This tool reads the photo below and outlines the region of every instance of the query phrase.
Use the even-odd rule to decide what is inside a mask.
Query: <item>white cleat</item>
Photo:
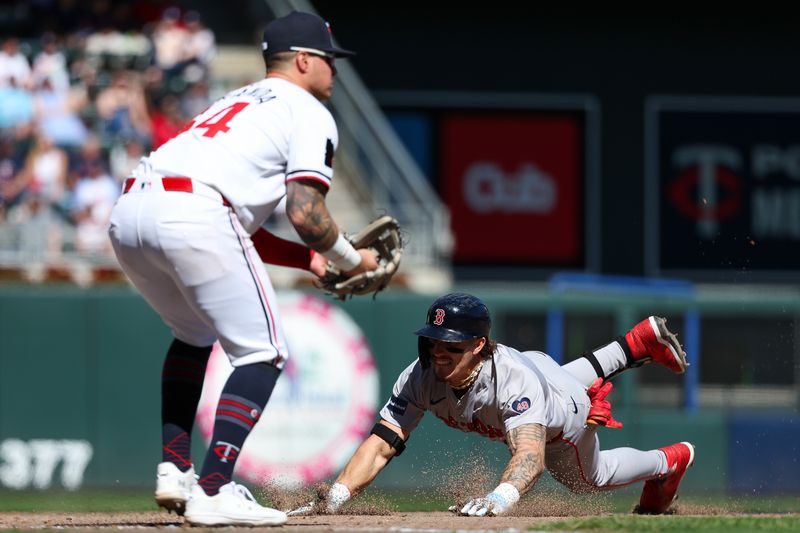
[[[195,485],[192,490],[191,496],[186,505],[185,520],[193,526],[279,526],[285,524],[288,516],[284,512],[267,507],[261,506],[244,486],[231,482],[220,487],[219,494],[209,497],[199,485]]]
[[[185,472],[181,472],[172,462],[163,462],[158,465],[156,483],[155,500],[158,505],[170,511],[174,511],[179,515],[183,515],[193,486],[196,484],[197,477],[192,466]]]

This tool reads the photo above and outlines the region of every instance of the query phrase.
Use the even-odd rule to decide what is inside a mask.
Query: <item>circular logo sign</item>
[[[267,480],[287,488],[311,484],[327,478],[341,469],[374,424],[378,397],[378,376],[373,357],[361,330],[346,313],[329,302],[308,294],[285,293],[278,296],[281,319],[289,347],[289,358],[261,418],[246,441],[236,465],[236,474],[253,483],[262,483]],[[207,445],[210,441],[218,399],[232,368],[227,357],[216,344],[208,364],[197,420],[198,427]]]

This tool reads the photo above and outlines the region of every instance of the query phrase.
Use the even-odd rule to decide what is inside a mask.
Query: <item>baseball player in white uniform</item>
[[[475,296],[454,292],[436,299],[429,309],[425,326],[414,333],[419,336],[419,357],[401,373],[372,433],[359,447],[326,495],[322,499],[288,513],[335,512],[353,495],[364,489],[390,460],[404,450],[406,441],[427,410],[449,426],[507,443],[511,456],[497,487],[488,494],[450,509],[468,516],[498,515],[508,511],[535,483],[546,467],[554,478],[576,493],[607,490],[645,481],[637,512],[654,514],[665,513],[674,500],[681,479],[694,458],[694,447],[689,443],[679,443],[646,452],[627,447],[601,451],[596,431],[598,425],[621,426],[612,418],[610,405],[605,398],[612,385],[601,383],[621,371],[653,361],[681,374],[687,366],[684,351],[661,317],[649,317],[612,342],[562,367],[542,351],[521,352],[490,340],[491,321],[487,307]]]
[[[262,44],[267,73],[264,79],[228,93],[191,121],[183,131],[145,158],[125,182],[123,192],[113,210],[109,232],[117,258],[128,277],[173,332],[175,338],[167,353],[162,376],[163,459],[157,470],[156,500],[159,505],[183,513],[192,525],[280,525],[286,521],[285,513],[259,505],[246,488],[230,480],[242,445],[262,413],[288,355],[274,292],[262,261],[305,268],[321,277],[328,260],[351,275],[377,268],[373,251],[355,250],[340,233],[324,202],[333,177],[333,159],[338,140],[335,121],[321,102],[331,97],[335,58],[354,54],[333,46],[328,24],[313,14],[294,12],[267,25]],[[208,357],[214,342],[218,340],[235,368],[220,396],[211,443],[198,477],[190,456],[190,439]],[[283,200],[289,220],[308,247],[273,237],[260,226]]]

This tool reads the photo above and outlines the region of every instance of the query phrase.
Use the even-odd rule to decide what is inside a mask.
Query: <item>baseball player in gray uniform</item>
[[[260,417],[289,354],[276,305],[276,297],[262,261],[305,268],[321,277],[329,260],[349,276],[378,268],[373,251],[354,249],[338,229],[326,207],[325,197],[333,177],[333,159],[338,140],[336,124],[322,102],[331,96],[336,59],[353,53],[333,46],[328,24],[316,15],[294,12],[267,25],[262,44],[267,73],[264,79],[228,93],[195,118],[182,132],[143,159],[124,185],[123,192],[113,210],[109,232],[116,256],[127,276],[173,332],[175,338],[166,355],[162,376],[162,462],[158,465],[155,498],[158,505],[183,513],[192,525],[280,525],[286,521],[285,513],[259,505],[246,488],[230,480],[243,443]],[[210,446],[197,477],[191,457],[191,434],[208,358],[214,342],[218,340],[234,367],[219,399]],[[260,227],[282,201],[289,219],[307,247],[275,237]]]
[[[419,339],[418,358],[402,372],[369,437],[359,447],[326,495],[316,502],[291,511],[289,515],[313,512],[335,512],[353,495],[364,489],[395,455],[401,454],[410,435],[427,410],[451,427],[507,443],[511,457],[495,490],[450,509],[468,516],[499,515],[509,510],[535,483],[546,467],[554,478],[576,493],[607,490],[645,481],[637,511],[652,514],[665,513],[675,498],[679,483],[694,458],[694,447],[686,441],[647,452],[627,447],[601,451],[596,431],[599,425],[621,426],[612,416],[606,396],[612,386],[604,381],[624,370],[653,361],[679,374],[687,368],[684,352],[674,335],[667,330],[664,318],[649,317],[612,342],[562,367],[542,351],[521,352],[490,339],[490,312],[478,297],[455,292],[436,299],[428,310],[425,326],[415,332]]]

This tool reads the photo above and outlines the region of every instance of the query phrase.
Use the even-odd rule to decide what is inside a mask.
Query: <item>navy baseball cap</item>
[[[335,47],[332,42],[330,27],[328,23],[318,16],[308,13],[294,11],[287,15],[274,20],[267,25],[263,33],[262,50],[264,55],[270,55],[276,53],[290,51],[303,51],[335,57],[346,57],[356,55],[353,51]]]

